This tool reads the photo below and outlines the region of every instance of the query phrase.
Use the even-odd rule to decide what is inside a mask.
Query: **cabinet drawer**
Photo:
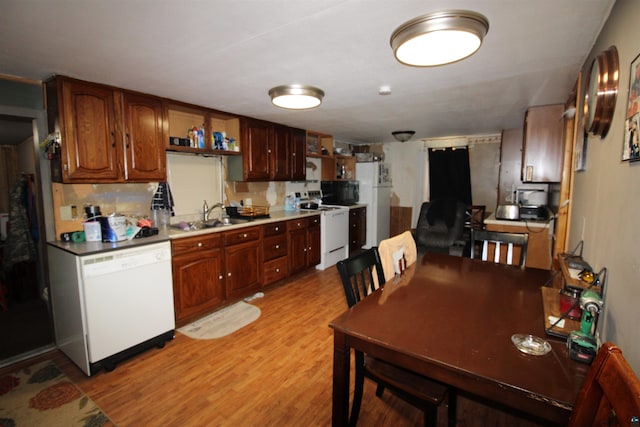
[[[285,234],[275,236],[265,237],[263,241],[263,259],[266,261],[281,257],[287,255],[287,238],[286,234]]]
[[[257,240],[260,238],[260,227],[249,227],[247,228],[243,228],[235,231],[231,231],[224,233],[224,242],[225,246],[228,246],[250,241]]]
[[[281,257],[264,263],[263,270],[263,285],[267,285],[275,282],[284,278],[288,276],[287,257]]]
[[[283,222],[279,222],[266,224],[263,227],[263,235],[264,237],[276,235],[282,233],[286,230],[286,224],[283,220]]]
[[[220,248],[221,238],[220,233],[212,233],[210,234],[189,237],[176,239],[171,240],[172,256],[198,251],[201,251],[214,248]]]
[[[287,222],[287,230],[293,230],[306,228],[308,223],[307,218],[299,218],[301,219],[291,220]]]

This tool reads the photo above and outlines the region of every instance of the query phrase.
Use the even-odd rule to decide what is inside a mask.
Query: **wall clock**
[[[609,130],[613,116],[618,91],[619,69],[619,62],[617,50],[615,46],[611,46],[610,48],[600,53],[592,62],[587,79],[587,87],[585,92],[584,105],[584,122],[585,132],[604,138]]]

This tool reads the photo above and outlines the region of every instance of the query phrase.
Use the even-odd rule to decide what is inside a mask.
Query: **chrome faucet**
[[[205,222],[209,221],[209,216],[212,211],[216,208],[220,208],[224,209],[224,207],[225,207],[223,203],[217,203],[213,205],[213,206],[209,208],[205,199],[203,206],[203,222]]]

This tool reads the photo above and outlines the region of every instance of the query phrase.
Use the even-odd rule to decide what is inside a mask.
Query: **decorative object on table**
[[[618,52],[615,46],[611,46],[610,48],[602,52],[594,58],[586,81],[587,85],[584,101],[584,124],[585,132],[604,138],[607,134],[611,124],[615,108],[616,99],[618,90],[619,68]]]
[[[232,305],[226,307],[183,327],[178,329],[179,332],[193,339],[214,339],[226,336],[246,326],[259,318],[261,314],[261,310],[257,307],[241,301]]]
[[[83,393],[52,361],[44,361],[5,375],[0,378],[0,425],[31,426],[41,425],[66,427],[71,426],[111,426],[115,425],[90,398]]]
[[[551,351],[551,347],[549,343],[545,340],[530,334],[515,334],[511,336],[511,340],[518,350],[526,354],[537,356],[541,356],[546,354]]]
[[[636,161],[640,160],[640,135],[638,134],[640,127],[640,54],[631,62],[630,73],[630,78],[628,100],[628,105],[626,114],[624,139],[622,149],[622,160]]]

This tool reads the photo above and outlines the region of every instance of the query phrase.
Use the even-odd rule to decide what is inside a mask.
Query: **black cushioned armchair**
[[[450,199],[441,199],[428,202],[424,202],[421,207],[417,225],[413,232],[413,236],[416,242],[418,252],[436,252],[447,253],[460,256],[464,248],[465,242],[463,235],[466,215],[466,204],[462,202]]]

